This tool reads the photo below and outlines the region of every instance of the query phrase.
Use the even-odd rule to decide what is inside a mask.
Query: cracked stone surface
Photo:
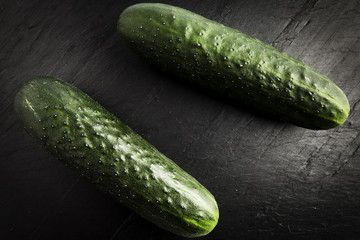
[[[16,120],[13,111],[14,96],[24,81],[36,75],[51,75],[71,83],[86,92],[201,182],[213,193],[219,204],[220,220],[214,231],[203,239],[358,239],[360,231],[360,0],[340,1],[326,0],[214,1],[161,1],[185,8],[256,37],[304,61],[332,79],[347,94],[351,107],[349,118],[340,128],[324,131],[313,131],[259,117],[180,81],[150,66],[125,47],[115,30],[119,13],[137,1],[69,1],[20,0],[0,2],[0,180],[1,184],[0,211],[0,239],[182,239],[157,227],[110,199],[45,152],[25,133]]]

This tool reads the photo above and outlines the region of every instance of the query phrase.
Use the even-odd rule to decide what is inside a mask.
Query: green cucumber
[[[64,163],[92,182],[101,190],[140,215],[167,230],[176,234],[187,237],[194,237],[206,235],[214,228],[217,223],[219,215],[217,204],[212,194],[196,180],[151,145],[94,100],[77,88],[62,81],[51,77],[36,77],[24,85],[15,97],[15,112],[27,132],[40,142],[42,146]]]
[[[325,76],[303,62],[277,49],[241,32],[205,18],[192,12],[170,5],[151,3],[144,3],[130,6],[121,13],[118,23],[118,30],[123,40],[131,49],[162,69],[213,91],[253,110],[305,128],[314,129],[328,129],[337,127],[344,123],[348,116],[350,107],[346,96],[341,89]]]

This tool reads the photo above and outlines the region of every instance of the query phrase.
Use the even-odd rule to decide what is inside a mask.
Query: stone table
[[[86,92],[197,179],[213,193],[219,205],[220,215],[218,226],[205,239],[356,239],[360,233],[360,40],[360,1],[308,0],[264,0],[220,1],[208,0],[160,1],[187,9],[258,38],[309,64],[332,79],[347,95],[352,108],[348,120],[339,128],[323,131],[310,130],[256,116],[242,108],[194,87],[149,65],[126,47],[115,29],[120,12],[137,1],[90,0],[64,1],[25,0],[11,1],[1,0],[0,5],[0,187],[0,239],[144,239],[183,239],[157,227],[106,196],[39,147],[25,132],[16,120],[13,110],[14,96],[25,80],[37,75],[50,75],[65,80]]]

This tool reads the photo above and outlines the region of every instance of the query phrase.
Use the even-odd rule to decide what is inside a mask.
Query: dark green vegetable
[[[315,129],[327,129],[339,126],[346,120],[349,112],[349,103],[344,93],[329,79],[303,62],[292,57],[264,43],[257,39],[191,12],[177,7],[161,4],[145,3],[131,6],[121,13],[118,23],[118,30],[122,38],[130,48],[164,70],[188,79],[197,84],[203,86],[261,113],[269,114],[278,118],[306,128]]]
[[[217,223],[219,214],[217,204],[211,193],[197,181],[115,117],[90,97],[78,89],[58,79],[50,77],[36,77],[24,85],[16,96],[15,103],[15,110],[22,124],[27,132],[36,139],[50,152],[69,167],[74,169],[92,182],[101,190],[132,209],[143,217],[172,232],[187,237],[195,237],[204,235],[210,232]]]

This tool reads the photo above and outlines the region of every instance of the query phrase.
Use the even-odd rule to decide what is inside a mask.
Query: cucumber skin
[[[302,127],[316,130],[334,128],[339,126],[346,121],[350,108],[347,98],[340,88],[325,76],[301,61],[255,38],[186,10],[169,5],[153,3],[144,3],[130,6],[121,13],[118,23],[118,30],[124,42],[137,53],[162,69],[213,91],[255,111],[266,114]]]
[[[167,230],[176,234],[187,237],[196,237],[206,235],[214,228],[217,223],[219,215],[217,204],[212,194],[196,180],[133,131],[91,98],[80,90],[58,79],[50,77],[36,77],[24,85],[15,97],[15,112],[27,132],[41,143],[44,148],[70,167],[95,184],[99,189],[108,194],[119,202],[132,209],[140,215]]]

